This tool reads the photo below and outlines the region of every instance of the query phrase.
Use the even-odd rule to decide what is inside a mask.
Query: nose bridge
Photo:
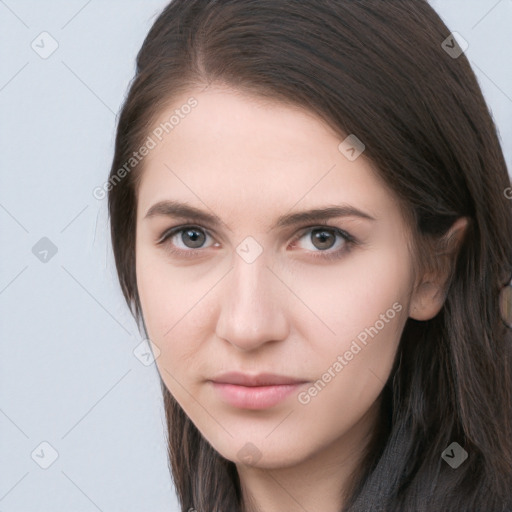
[[[251,350],[266,342],[285,338],[287,334],[287,324],[285,310],[285,295],[282,290],[283,286],[267,266],[271,264],[268,254],[262,253],[251,262],[238,254],[234,254],[233,268],[229,275],[222,295],[216,335],[243,350]]]

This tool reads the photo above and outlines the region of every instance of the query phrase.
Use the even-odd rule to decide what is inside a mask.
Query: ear
[[[412,294],[409,306],[409,316],[415,320],[424,321],[428,320],[436,316],[443,306],[446,296],[446,286],[459,249],[468,224],[468,219],[464,216],[455,221],[448,232],[443,238],[445,238],[447,250],[436,255],[438,262],[438,271],[433,274],[425,274],[418,279]]]

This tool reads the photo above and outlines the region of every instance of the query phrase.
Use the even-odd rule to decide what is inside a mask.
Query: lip
[[[275,374],[265,373],[254,375],[250,375],[237,372],[229,372],[218,376],[209,381],[213,387],[227,403],[238,408],[257,410],[269,408],[274,406],[281,402],[302,385],[309,381],[299,379]]]
[[[306,380],[269,373],[261,373],[252,375],[239,372],[226,372],[210,380],[218,383],[239,385],[242,386],[262,386],[289,385],[307,382]]]

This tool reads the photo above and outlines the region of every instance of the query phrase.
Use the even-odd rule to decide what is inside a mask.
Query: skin
[[[246,510],[283,511],[339,511],[343,502],[342,492],[377,421],[378,398],[389,375],[407,316],[424,321],[436,315],[442,306],[444,276],[415,276],[408,244],[410,233],[393,195],[375,173],[365,154],[351,162],[337,149],[343,138],[310,112],[243,94],[227,87],[213,86],[206,89],[196,89],[176,99],[155,124],[164,121],[193,94],[199,103],[144,159],[137,206],[136,269],[138,290],[149,338],[161,351],[156,361],[162,380],[201,433],[221,455],[237,464],[245,498],[253,500]],[[241,409],[225,403],[207,380],[227,370],[248,373],[270,372],[310,381],[299,389],[305,393],[349,349],[354,339],[366,328],[373,326],[396,302],[402,307],[367,344],[306,404],[300,402],[296,392],[277,405],[265,410]],[[305,223],[284,228],[272,228],[280,215],[346,203],[374,217],[371,221],[352,216]],[[159,215],[144,217],[151,206],[164,199],[184,202],[220,217],[222,224],[208,225],[189,219]],[[250,264],[235,251],[248,235],[256,239],[263,252]],[[167,239],[163,246],[156,243],[168,229],[193,226],[205,237],[199,249],[185,231]],[[359,242],[335,259],[327,260],[324,256],[348,244],[334,229],[345,230]],[[314,237],[314,227],[329,226],[324,250]],[[172,248],[199,253],[198,257],[187,258],[170,252]],[[254,454],[252,462],[240,458],[249,452]],[[464,224],[458,222],[451,232],[458,233]]]

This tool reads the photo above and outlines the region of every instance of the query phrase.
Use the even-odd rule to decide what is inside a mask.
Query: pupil
[[[192,240],[192,244],[193,248],[196,248],[201,246],[204,240],[204,235],[198,230],[194,229],[190,229],[183,232],[182,241],[188,246],[187,242],[183,237],[186,234],[187,237]]]
[[[315,240],[320,243],[320,247],[316,247],[323,249],[332,247],[333,238],[331,234],[327,231],[325,230],[321,230],[323,231],[316,231],[314,235]],[[327,242],[327,247],[324,245],[326,241],[326,237],[327,238],[331,237],[331,243]]]

